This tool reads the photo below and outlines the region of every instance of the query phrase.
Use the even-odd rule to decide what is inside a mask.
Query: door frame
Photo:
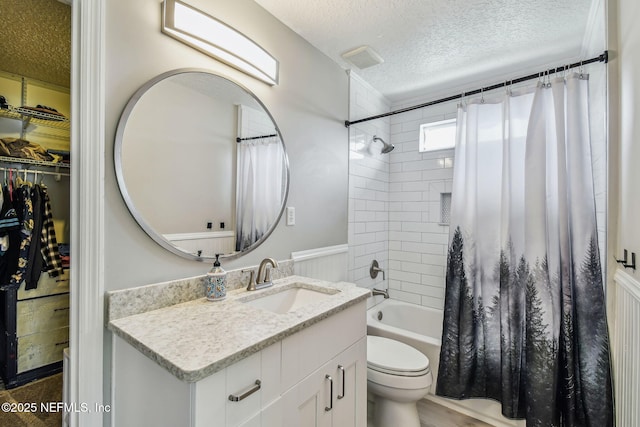
[[[68,380],[69,402],[76,408],[69,413],[70,426],[96,427],[104,425],[104,411],[95,411],[95,405],[105,404],[103,387],[104,283],[104,237],[105,123],[105,0],[71,0],[72,16],[71,77],[71,154],[70,201],[71,205],[70,224],[71,256],[73,260],[70,269],[70,361],[67,376]],[[85,404],[88,410],[82,411]]]

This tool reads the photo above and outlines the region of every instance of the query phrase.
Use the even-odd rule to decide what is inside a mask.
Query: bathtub
[[[367,310],[367,331],[368,335],[380,336],[393,339],[411,345],[426,355],[429,359],[433,377],[433,384],[426,399],[430,400],[454,410],[480,420],[497,427],[524,427],[526,422],[510,420],[502,416],[500,404],[492,400],[482,399],[457,400],[444,398],[435,395],[436,383],[441,343],[443,316],[443,311],[390,299],[385,299]]]

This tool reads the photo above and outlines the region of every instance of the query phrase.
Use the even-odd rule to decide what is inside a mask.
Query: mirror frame
[[[159,82],[176,75],[188,73],[204,73],[218,78],[222,78],[235,85],[255,100],[262,108],[273,123],[282,145],[284,166],[286,170],[283,201],[277,216],[269,228],[258,241],[254,242],[250,247],[242,251],[238,251],[228,254],[223,254],[219,257],[229,260],[237,258],[250,252],[265,242],[279,224],[286,207],[289,192],[290,180],[290,167],[285,144],[280,130],[272,115],[261,100],[249,89],[228,77],[210,70],[197,68],[181,68],[162,73],[144,83],[129,99],[119,119],[115,136],[114,153],[114,165],[118,185],[122,197],[130,213],[141,228],[157,243],[168,251],[187,259],[205,262],[214,260],[216,256],[200,256],[181,250],[155,230],[151,226],[137,209],[126,185],[122,164],[123,138],[127,122],[137,103],[144,94]]]

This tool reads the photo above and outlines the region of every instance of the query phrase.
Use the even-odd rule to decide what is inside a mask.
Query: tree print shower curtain
[[[481,397],[499,400],[505,417],[527,419],[527,426],[584,426],[605,427],[614,425],[609,349],[600,257],[597,239],[588,114],[588,75],[577,74],[539,84],[535,90],[509,94],[496,102],[481,100],[459,108],[452,200],[451,227],[446,278],[444,325],[436,394],[457,399]]]

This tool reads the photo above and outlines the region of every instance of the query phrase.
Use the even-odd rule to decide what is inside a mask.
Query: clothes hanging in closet
[[[44,186],[24,182],[12,190],[11,185],[5,187],[3,192],[2,209],[0,213],[15,211],[19,223],[19,227],[3,231],[0,221],[0,237],[8,237],[8,246],[3,254],[0,254],[0,289],[17,289],[24,280],[26,290],[35,289],[42,271],[47,271],[52,278],[63,273],[62,263],[58,249],[54,229],[49,196]]]

